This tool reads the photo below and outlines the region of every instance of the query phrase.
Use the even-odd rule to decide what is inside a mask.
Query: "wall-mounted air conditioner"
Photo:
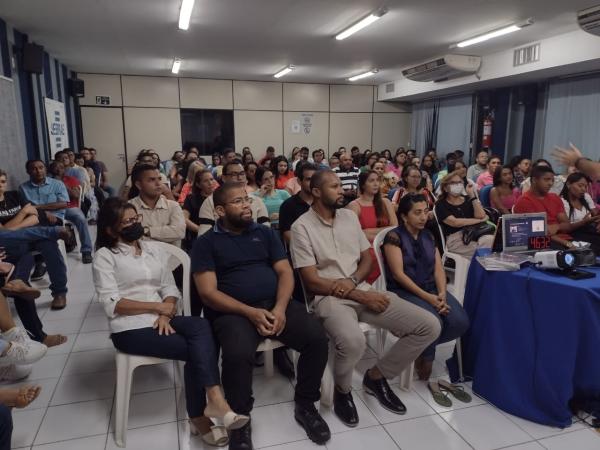
[[[437,59],[406,69],[402,71],[403,76],[411,80],[424,82],[431,81],[444,81],[476,73],[479,69],[481,65],[481,57],[473,56],[449,54]]]
[[[577,17],[579,26],[585,31],[595,35],[600,36],[600,5],[577,11]]]

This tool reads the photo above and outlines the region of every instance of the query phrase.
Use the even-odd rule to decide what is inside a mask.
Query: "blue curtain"
[[[434,99],[421,102],[412,103],[411,130],[412,147],[417,151],[417,154],[422,155],[430,148],[436,145],[437,136],[439,104],[439,100]]]
[[[437,128],[437,138],[435,146],[439,155],[443,155],[457,149],[461,149],[467,156],[470,151],[472,122],[473,100],[472,95],[446,97],[439,100],[439,112]]]

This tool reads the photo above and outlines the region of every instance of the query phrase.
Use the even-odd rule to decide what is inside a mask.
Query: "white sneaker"
[[[47,347],[44,345],[36,342],[30,345],[24,344],[15,341],[11,341],[9,350],[2,356],[0,356],[0,365],[6,365],[15,364],[19,365],[28,364],[33,364],[42,358],[47,353]]]
[[[26,344],[30,342],[34,342],[30,337],[27,331],[23,328],[15,326],[9,330],[2,333],[2,336],[8,341],[14,341],[22,344]]]
[[[2,337],[6,340],[10,342],[19,344],[24,347],[27,354],[32,354],[26,358],[30,362],[34,362],[42,358],[47,351],[47,346],[39,342],[32,340],[25,329],[18,327],[13,327],[13,328],[3,333],[2,332]],[[12,363],[20,363],[17,361],[12,361]],[[2,359],[0,357],[0,364],[2,364]],[[27,364],[28,362],[24,362],[21,364]]]
[[[0,366],[0,381],[16,381],[20,380],[29,376],[32,370],[32,365],[16,365],[12,364],[5,366]]]

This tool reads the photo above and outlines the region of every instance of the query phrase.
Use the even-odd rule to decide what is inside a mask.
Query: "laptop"
[[[548,235],[547,224],[547,217],[545,212],[539,213],[507,214],[502,216],[502,222],[496,231],[501,233],[502,243],[502,252],[511,254],[532,255],[538,250],[529,250],[529,239],[533,237],[544,237]]]

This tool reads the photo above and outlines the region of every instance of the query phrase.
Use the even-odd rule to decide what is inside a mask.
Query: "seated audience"
[[[111,197],[116,195],[116,192],[114,188],[108,184],[108,169],[105,163],[97,159],[97,150],[94,148],[89,148],[90,158],[99,166],[101,175],[98,182],[98,175],[96,185],[109,195],[105,197]]]
[[[353,165],[356,167],[360,167],[361,163],[361,155],[360,150],[358,146],[353,146],[350,151],[350,155],[351,155],[353,161]]]
[[[392,161],[392,157],[391,152],[389,149],[385,149],[380,153],[381,157],[385,158],[388,163],[391,163]]]
[[[329,167],[325,158],[325,154],[323,149],[317,149],[312,152],[312,156],[314,163],[318,168],[319,169],[324,169],[329,168]]]
[[[534,167],[541,166],[549,167],[554,175],[554,182],[549,192],[560,196],[566,180],[565,176],[561,174],[555,174],[552,166],[547,160],[543,159],[538,159],[532,164],[530,175],[522,182],[520,186],[522,195],[523,194],[529,191],[531,187],[531,174]]]
[[[410,193],[413,194],[422,194],[427,200],[430,210],[432,209],[435,202],[435,198],[431,192],[425,187],[423,177],[421,172],[416,165],[409,165],[404,169],[402,179],[402,186],[397,188],[392,197],[392,203],[396,209],[400,201],[404,196]]]
[[[256,170],[255,177],[256,182],[259,189],[251,194],[253,198],[258,198],[262,200],[266,207],[271,225],[274,229],[278,229],[279,225],[279,210],[282,203],[290,197],[290,194],[284,189],[275,188],[275,179],[272,171],[261,167]]]
[[[377,162],[379,158],[379,154],[377,153],[370,153],[367,155],[363,155],[363,160],[361,165],[360,168],[361,173],[367,171],[372,170],[372,165],[376,162]],[[385,166],[384,164],[384,168],[383,172],[385,172]]]
[[[163,168],[163,172],[167,174],[168,176],[171,172],[171,169],[177,165],[177,164],[182,163],[185,157],[185,155],[182,150],[178,150],[173,153],[173,154],[170,160],[164,161],[162,163]]]
[[[254,158],[252,154],[250,153],[243,153],[242,158],[242,163],[245,167],[248,163],[253,162],[254,162]]]
[[[243,166],[246,174],[247,184],[247,191],[249,194],[254,192],[258,190],[259,188],[256,182],[255,173],[259,166],[256,162],[251,162]]]
[[[398,186],[399,179],[394,172],[385,172],[383,175],[383,182],[381,190],[383,196],[389,197],[393,191],[394,193]]]
[[[360,171],[353,165],[353,161],[351,155],[347,153],[343,153],[340,157],[340,166],[332,170],[338,176],[341,182],[345,201],[345,205],[357,197],[358,179]]]
[[[427,173],[429,179],[429,183],[433,183],[433,179],[434,180],[438,170],[434,162],[434,161],[430,155],[425,155],[422,160],[420,167],[420,170],[425,173]],[[428,189],[432,189],[432,186],[429,186]]]
[[[387,165],[386,171],[392,172],[396,175],[398,179],[401,179],[403,167],[407,164],[407,153],[403,150],[398,150],[394,158],[394,161]]]
[[[377,173],[373,171],[361,173],[358,180],[359,194],[358,198],[347,205],[347,208],[353,211],[358,217],[362,229],[368,241],[372,245],[375,238],[380,231],[389,226],[397,226],[397,219],[394,209],[390,201],[381,195],[379,177]],[[381,274],[374,250],[371,246],[369,250],[372,261],[372,270],[365,280],[367,283],[372,284],[378,279]]]
[[[131,174],[125,181],[120,193],[119,197],[126,200],[136,197],[139,193],[134,183],[132,183]],[[135,162],[134,167],[138,165],[152,165],[158,170],[155,160],[152,156],[153,152],[146,150],[141,150],[138,155]],[[161,192],[168,200],[174,200],[174,197],[170,188],[170,182],[166,175],[159,171],[161,184]],[[188,152],[188,155],[196,155],[197,160],[197,153],[192,152]],[[186,161],[190,160],[186,155]]]
[[[171,273],[163,263],[168,257],[161,248],[151,241],[142,240],[144,229],[140,221],[140,216],[133,205],[117,198],[110,198],[103,206],[99,215],[96,251],[93,267],[93,277],[96,293],[109,319],[112,342],[116,349],[124,353],[185,361],[185,377],[186,405],[193,435],[199,433],[208,444],[224,445],[227,441],[226,430],[213,424],[210,417],[222,418],[226,429],[233,430],[244,426],[250,417],[235,414],[221,393],[217,354],[210,326],[204,318],[189,316],[177,316],[177,302],[182,299]]]
[[[221,154],[219,153],[213,153],[212,158],[212,162],[208,167],[208,169],[212,171],[213,176],[215,179],[220,178],[220,176],[222,172],[222,167],[221,160],[222,162]]]
[[[287,159],[283,156],[279,156],[272,160],[271,167],[270,171],[274,177],[276,189],[285,189],[287,182],[294,177],[294,172],[289,166]]]
[[[392,332],[398,339],[363,376],[363,386],[365,391],[374,396],[384,408],[397,414],[406,414],[406,408],[390,387],[387,381],[396,377],[416,359],[440,334],[440,323],[436,318],[422,309],[403,300],[391,292],[379,292],[364,281],[372,269],[372,260],[369,251],[371,247],[362,230],[356,214],[344,208],[344,194],[341,180],[330,169],[314,172],[310,185],[313,198],[312,208],[293,223],[291,237],[291,253],[294,267],[300,271],[303,283],[308,292],[314,295],[312,306],[317,317],[321,319],[332,342],[335,353],[334,366],[334,412],[343,423],[351,427],[356,426],[360,420],[352,396],[352,382],[354,369],[363,356],[366,346],[365,335],[358,325],[359,321],[375,325]]]
[[[436,175],[436,177],[433,181],[435,186],[438,186],[442,179],[450,172],[449,167],[454,167],[458,159],[456,154],[453,152],[448,152],[446,156],[445,168],[442,168],[444,163],[440,162],[439,165],[440,169]]]
[[[161,176],[156,166],[152,165],[138,165],[134,167],[131,176],[132,183],[140,194],[129,201],[142,216],[141,223],[143,230],[143,236],[148,239],[169,243],[181,247],[181,241],[185,236],[186,225],[183,213],[178,203],[163,196]]]
[[[554,184],[554,174],[551,167],[541,164],[533,166],[531,173],[531,184],[530,189],[521,196],[517,201],[514,207],[514,213],[528,213],[545,212],[547,220],[548,229],[554,248],[573,248],[571,232],[575,230],[578,226],[573,226],[566,215],[564,206],[560,197],[550,191]]]
[[[300,353],[295,391],[295,419],[304,429],[310,439],[318,444],[324,444],[330,437],[329,428],[313,404],[320,399],[320,386],[328,355],[327,337],[318,320],[307,313],[304,305],[290,301],[293,289],[293,275],[284,249],[275,231],[252,221],[251,201],[246,191],[245,183],[229,182],[218,188],[212,196],[219,219],[213,228],[198,238],[192,251],[192,269],[196,286],[205,306],[205,315],[211,322],[222,351],[222,379],[226,397],[234,409],[243,414],[250,414],[253,408],[252,381],[255,353],[260,342],[269,337],[276,339]],[[250,424],[230,434],[230,449],[252,449],[251,428]]]
[[[371,170],[377,173],[380,182],[380,186],[383,187],[384,183],[384,178],[385,168],[386,168],[385,164],[375,159],[372,163],[367,170],[363,171],[366,172],[370,170]]]
[[[466,187],[471,186],[474,190],[475,194],[478,195],[476,183],[467,177],[467,166],[463,161],[457,160],[447,166],[448,173],[456,171],[463,180],[463,186],[464,186],[462,194],[467,195]],[[436,185],[435,195],[438,196],[442,194],[441,185],[442,178],[438,178]]]
[[[339,167],[340,163],[339,156],[332,155],[329,159],[328,164],[330,169],[333,170],[338,167]]]
[[[87,220],[80,207],[80,203],[81,187],[76,178],[65,175],[64,167],[61,162],[54,161],[50,164],[49,171],[54,178],[63,182],[67,190],[68,194],[69,200],[64,211],[64,219],[72,223],[77,230],[80,240],[80,249],[83,264],[92,264],[92,242],[88,227]]]
[[[476,182],[479,176],[487,170],[488,161],[489,157],[487,150],[483,149],[477,153],[476,158],[476,163],[468,167],[467,174],[467,178],[475,182]]]
[[[259,160],[258,165],[260,166],[264,166],[268,161],[269,165],[275,158],[275,150],[273,146],[268,146],[266,150],[265,155]]]
[[[312,203],[312,194],[310,188],[310,182],[314,173],[319,170],[316,164],[306,163],[298,166],[296,170],[297,178],[301,187],[297,194],[292,196],[283,202],[280,208],[279,223],[279,230],[285,245],[289,247],[289,243],[291,238],[291,226],[300,216],[309,210]]]
[[[205,167],[199,160],[195,160],[190,162],[189,164],[184,164],[183,170],[186,174],[185,178],[181,180],[179,184],[172,189],[173,195],[177,197],[177,201],[181,206],[184,204],[185,200],[190,193],[192,189],[196,173],[200,171],[205,169]]]
[[[432,234],[425,229],[429,214],[429,206],[426,198],[419,194],[408,194],[401,199],[398,211],[399,226],[386,235],[383,246],[387,289],[405,300],[426,310],[439,320],[441,325],[441,333],[437,340],[430,344],[415,361],[415,368],[420,379],[425,381],[430,378],[435,357],[435,349],[436,345],[452,341],[461,336],[468,329],[469,323],[468,316],[454,296],[446,291],[446,275]]]
[[[490,205],[502,214],[510,214],[516,202],[520,195],[520,190],[516,187],[514,187],[513,178],[513,172],[510,166],[505,165],[495,171],[493,178],[493,187],[490,192]]]
[[[291,167],[294,172],[299,162],[314,162],[309,157],[309,149],[306,147],[301,147],[300,151],[299,151],[297,159],[296,158]]]
[[[66,176],[67,175],[76,178],[79,182],[84,194],[91,188],[91,181],[87,172],[83,167],[75,163],[75,154],[73,150],[69,148],[55,153],[55,160],[63,163]]]
[[[182,248],[189,253],[195,240],[198,236],[199,220],[199,213],[202,203],[212,194],[215,189],[214,184],[214,179],[210,170],[205,169],[196,172],[191,192],[187,197],[183,206],[183,213],[186,224],[186,233]]]
[[[478,240],[465,244],[463,240],[463,231],[467,227],[484,223],[489,219],[480,202],[476,197],[474,188],[470,186],[465,187],[463,179],[458,172],[454,171],[445,176],[442,180],[441,185],[442,192],[435,206],[435,212],[444,234],[447,251],[456,253],[471,259],[477,248],[491,248],[493,243],[493,235],[489,234],[482,235]],[[462,194],[466,188],[467,195]]]
[[[199,216],[199,228],[198,235],[202,235],[214,226],[217,218],[218,218],[213,201],[213,197],[211,194],[203,203],[200,209]],[[222,179],[223,184],[234,182],[242,182],[247,190],[247,181],[246,174],[239,160],[235,160],[224,165]],[[250,208],[251,208],[253,220],[258,223],[268,225],[270,221],[267,209],[263,201],[259,198],[252,198]]]
[[[502,164],[500,157],[492,154],[489,158],[487,165],[487,170],[481,173],[478,177],[476,182],[478,190],[485,186],[493,184],[493,176],[495,172]]]
[[[527,158],[520,156],[516,156],[511,159],[509,165],[513,173],[515,186],[520,186],[523,182],[529,175],[531,164],[531,160]]]

